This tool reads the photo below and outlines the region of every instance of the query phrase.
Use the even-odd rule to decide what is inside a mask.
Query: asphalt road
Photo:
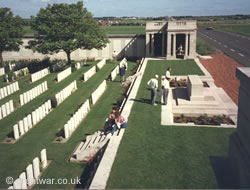
[[[212,30],[206,30],[206,28],[203,28],[199,27],[198,30],[198,36],[206,41],[211,45],[220,50],[235,60],[241,65],[250,67],[250,37],[248,37],[232,33],[219,30],[213,28]]]

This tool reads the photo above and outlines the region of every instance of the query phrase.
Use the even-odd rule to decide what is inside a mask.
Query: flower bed
[[[219,125],[223,124],[230,125],[235,125],[235,124],[228,116],[224,115],[216,115],[209,117],[205,114],[198,117],[192,117],[186,116],[182,114],[182,115],[174,117],[174,122],[177,123],[193,123],[197,125]]]
[[[170,82],[170,87],[187,87],[187,80],[185,79],[175,80],[177,79],[172,79]],[[203,87],[209,87],[208,83],[207,82],[203,82]]]

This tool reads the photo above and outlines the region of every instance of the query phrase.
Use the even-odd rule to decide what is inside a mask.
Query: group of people
[[[112,108],[111,114],[110,112],[108,119],[107,117],[106,122],[104,126],[104,134],[108,136],[109,137],[114,134],[114,133],[117,129],[126,128],[127,126],[127,122],[123,116],[121,114],[118,108]]]
[[[159,92],[160,92],[159,94],[162,99],[163,96],[163,104],[166,105],[167,103],[167,99],[170,86],[169,83],[171,76],[170,71],[171,73],[171,69],[169,66],[167,70],[165,76],[162,76],[161,87]],[[149,85],[151,89],[151,104],[154,105],[158,105],[155,102],[158,90],[158,75],[155,75],[154,78],[150,79],[147,83],[147,85]]]

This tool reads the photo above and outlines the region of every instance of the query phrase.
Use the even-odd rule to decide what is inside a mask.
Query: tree
[[[44,10],[42,7],[36,17],[32,17],[31,25],[33,29],[37,31],[36,38],[35,40],[29,41],[29,45],[27,47],[33,50],[44,54],[48,54],[57,53],[62,50],[66,53],[69,65],[71,62],[70,54],[74,51],[79,48],[84,49],[90,49],[94,48],[99,49],[105,47],[108,42],[108,39],[106,34],[95,21],[91,13],[87,9],[83,7],[83,2],[78,2],[75,4],[58,4],[48,5]]]
[[[8,8],[0,8],[0,64],[1,66],[5,66],[5,64],[3,60],[3,56],[2,55],[4,51],[19,51],[19,46],[22,45],[22,37],[24,33],[23,30],[23,22],[22,18],[18,16],[14,17],[12,11]]]

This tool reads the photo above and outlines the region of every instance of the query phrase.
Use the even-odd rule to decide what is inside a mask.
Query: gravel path
[[[205,60],[199,60],[202,64],[208,71],[212,76],[214,79],[215,83],[217,87],[222,87],[235,103],[238,105],[238,93],[240,85],[240,84],[239,80],[238,80],[235,75],[237,66],[238,67],[243,67],[231,58],[225,55],[218,54],[214,54],[212,55],[213,59]]]

